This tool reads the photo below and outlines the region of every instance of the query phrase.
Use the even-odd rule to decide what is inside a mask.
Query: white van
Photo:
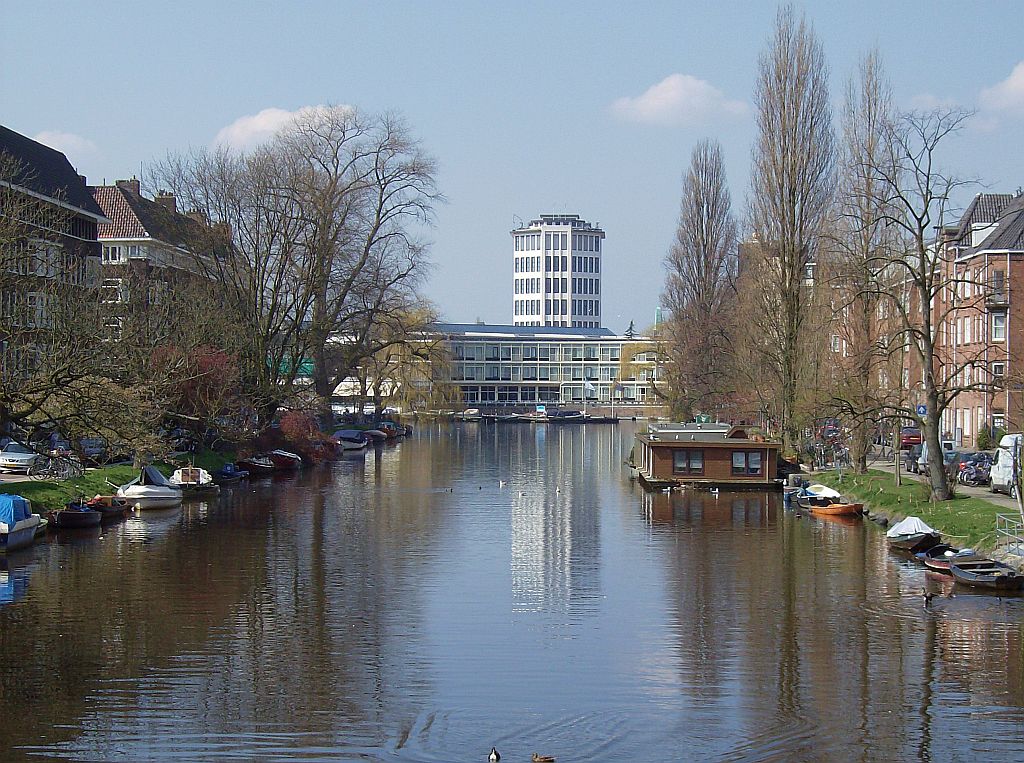
[[[1023,433],[1004,435],[999,442],[991,469],[991,479],[990,488],[992,492],[1003,492],[1011,495],[1015,494],[1013,488],[1013,454],[1015,449],[1024,437]]]

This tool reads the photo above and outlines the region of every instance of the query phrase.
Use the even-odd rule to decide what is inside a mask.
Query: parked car
[[[35,473],[45,465],[47,457],[24,445],[15,441],[9,441],[0,451],[0,471],[20,471],[29,474]]]
[[[901,428],[900,447],[903,450],[922,443],[922,437],[921,430],[916,427],[905,427]]]
[[[942,453],[943,468],[947,474],[954,474],[955,479],[955,472],[951,472],[951,465],[960,455],[961,451],[945,450]],[[927,470],[929,461],[927,444],[923,444],[918,464],[919,473],[923,474],[927,473]]]
[[[922,444],[911,445],[909,449],[903,452],[903,467],[904,471],[912,473],[918,473],[918,463],[922,450]]]
[[[1018,433],[1005,435],[1000,439],[990,471],[990,491],[995,492],[1003,492],[1015,496],[1013,481],[1013,452],[1024,435]]]

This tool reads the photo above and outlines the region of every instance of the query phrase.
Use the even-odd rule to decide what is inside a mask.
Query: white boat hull
[[[0,551],[14,551],[31,545],[34,541],[37,527],[40,522],[40,517],[36,513],[16,523],[11,528],[0,533]]]
[[[129,487],[118,489],[117,495],[124,498],[133,508],[144,510],[149,509],[162,509],[176,507],[182,503],[182,493],[180,489],[146,485],[134,485]]]

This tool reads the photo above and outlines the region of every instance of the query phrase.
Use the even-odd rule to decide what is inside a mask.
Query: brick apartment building
[[[946,367],[957,370],[959,386],[976,385],[976,389],[961,392],[944,412],[941,429],[961,447],[976,447],[980,430],[1020,431],[1024,426],[1024,245],[1024,196],[1017,194],[978,194],[966,210],[958,225],[944,230],[941,241],[947,255],[943,260],[951,288],[946,292],[943,310],[949,309],[947,319],[938,329],[938,347]]]

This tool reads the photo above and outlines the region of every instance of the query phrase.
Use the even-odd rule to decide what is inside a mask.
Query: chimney
[[[186,212],[186,216],[198,223],[205,226],[209,225],[209,221],[205,213],[201,210],[197,209],[193,209],[193,210]]]
[[[141,190],[140,181],[134,177],[129,180],[119,180],[115,181],[115,185],[119,188],[132,192],[136,195],[141,195]]]
[[[176,199],[174,194],[168,191],[160,190],[155,196],[155,202],[173,213],[177,212],[176,205]]]

